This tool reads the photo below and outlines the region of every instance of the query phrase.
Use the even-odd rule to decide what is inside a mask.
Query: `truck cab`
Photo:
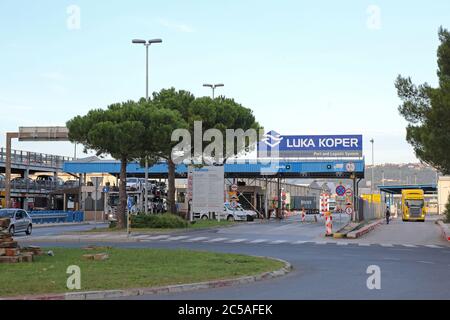
[[[424,222],[426,213],[425,203],[424,196],[424,191],[416,189],[406,189],[402,191],[402,221],[420,221]]]

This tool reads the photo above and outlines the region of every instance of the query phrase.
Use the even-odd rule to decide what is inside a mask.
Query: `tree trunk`
[[[126,176],[127,160],[126,158],[121,160],[120,176],[119,191],[119,203],[117,212],[118,226],[120,228],[125,228],[127,224],[126,217],[127,198],[126,189]]]
[[[175,214],[177,214],[175,199],[175,174],[176,166],[174,162],[170,159],[168,161],[168,198],[169,212]]]

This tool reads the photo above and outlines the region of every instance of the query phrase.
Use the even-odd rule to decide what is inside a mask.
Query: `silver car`
[[[32,219],[25,210],[21,209],[0,209],[0,218],[8,218],[11,220],[8,229],[9,233],[12,235],[19,232],[24,232],[28,235],[31,235],[32,231]]]

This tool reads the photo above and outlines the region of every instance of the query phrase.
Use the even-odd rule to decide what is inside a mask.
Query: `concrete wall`
[[[440,176],[438,182],[438,212],[439,214],[443,214],[445,210],[445,206],[447,202],[449,194],[450,194],[450,176]]]

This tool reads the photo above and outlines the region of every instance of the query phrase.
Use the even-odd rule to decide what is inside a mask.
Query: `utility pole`
[[[370,141],[372,145],[372,168],[371,185],[371,202],[373,202],[374,184],[374,169],[375,171],[374,162],[374,141],[373,137]]]
[[[134,44],[143,44],[146,48],[146,101],[148,101],[149,97],[149,75],[148,68],[149,70],[148,55],[148,51],[149,47],[151,44],[162,43],[162,39],[154,39],[146,41],[144,40],[139,39],[136,39],[132,40],[133,45]],[[144,211],[147,215],[148,211],[148,183],[149,167],[148,158],[146,155],[145,160],[145,177],[144,198],[145,196],[144,203],[144,207],[145,205]]]
[[[203,84],[204,87],[210,87],[212,90],[212,98],[214,101],[215,97],[215,89],[218,87],[224,87],[224,84]]]

